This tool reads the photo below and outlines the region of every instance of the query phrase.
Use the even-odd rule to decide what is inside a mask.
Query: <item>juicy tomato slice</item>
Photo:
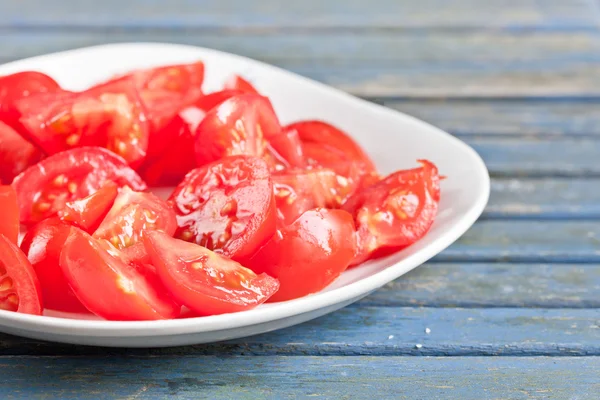
[[[259,94],[255,87],[248,81],[240,76],[234,74],[227,79],[224,85],[224,89],[229,90],[237,90],[242,92],[255,94]]]
[[[358,143],[357,143],[347,134],[340,129],[330,124],[316,120],[311,120],[307,121],[302,121],[291,124],[284,127],[284,131],[296,131],[303,143],[315,143],[337,152],[352,160],[360,162],[369,170],[375,170],[374,164]]]
[[[10,184],[15,177],[27,168],[42,159],[43,155],[35,146],[25,139],[11,127],[0,121],[0,183],[5,183]]]
[[[56,81],[47,75],[39,72],[31,71],[26,71],[0,77],[0,109],[9,106],[12,101],[38,93],[52,92],[61,89]]]
[[[295,299],[322,290],[340,275],[349,265],[355,255],[354,223],[351,215],[345,211],[339,210],[315,209],[306,212],[292,224],[282,229],[267,242],[245,265],[257,273],[265,273],[276,278],[280,281],[280,290],[271,297],[269,301],[281,301]]]
[[[306,167],[306,163],[303,150],[303,146],[297,131],[293,130],[284,130],[281,134],[273,136],[269,140],[269,147],[283,159],[287,167],[300,168]]]
[[[75,225],[89,233],[93,233],[98,227],[109,211],[118,193],[118,187],[113,181],[108,181],[97,191],[84,198],[65,203],[65,208],[57,213],[63,220]]]
[[[339,176],[332,170],[323,168],[310,170],[292,169],[272,175],[277,210],[278,220],[284,224],[291,224],[302,214],[311,209],[321,207],[338,208],[343,200],[347,197],[352,188],[345,177]]]
[[[172,204],[177,215],[178,228],[175,236],[186,241],[194,242],[231,258],[239,260],[250,255],[274,234],[276,222],[273,187],[267,164],[262,159],[246,156],[234,156],[190,171],[172,194],[169,200]]]
[[[231,155],[250,155],[261,157],[265,154],[268,139],[282,132],[276,115],[268,99],[262,96],[254,94],[245,94],[230,98],[208,112],[198,127],[195,133],[195,144],[196,160],[199,165],[203,165]]]
[[[227,89],[221,91],[210,93],[202,97],[196,101],[195,106],[202,110],[206,112],[219,105],[228,99],[245,93],[244,91],[232,89]]]
[[[129,264],[122,259],[118,250],[110,248],[108,242],[100,243],[81,230],[73,227],[62,251],[60,259],[60,265],[63,273],[78,299],[93,313],[108,320],[154,320],[175,318],[179,315],[181,307],[172,300],[163,286],[156,276]]]
[[[82,147],[53,155],[32,166],[15,178],[12,184],[18,195],[21,222],[27,224],[34,223],[53,215],[64,208],[65,203],[84,198],[102,187],[108,180],[116,183],[119,187],[128,186],[135,190],[146,190],[146,184],[126,163],[122,158],[105,149],[96,147]]]
[[[144,240],[146,249],[160,278],[175,299],[195,312],[199,315],[214,315],[241,311],[251,309],[264,302],[278,290],[279,285],[277,280],[265,274],[258,275],[234,261],[195,244],[175,239],[161,232],[154,231],[149,233]]]
[[[19,218],[19,209],[16,192],[13,187],[8,185],[4,186],[0,186],[0,233],[17,245],[20,227]]]
[[[70,287],[59,265],[61,251],[69,235],[71,226],[57,218],[49,218],[37,224],[28,231],[23,240],[21,247],[32,265],[39,280],[44,301],[45,308],[66,312],[81,313],[88,313],[86,309],[77,298]]]
[[[48,102],[45,94],[19,100],[15,103],[21,114],[20,121],[34,141],[48,154],[54,154],[74,147],[89,146],[99,146],[104,147],[123,157],[132,166],[138,166],[145,158],[148,145],[148,124],[146,115],[134,85],[131,81],[122,80],[93,87],[81,93],[64,93]]]
[[[397,171],[378,182],[356,193],[346,201],[342,208],[353,214],[357,227],[359,249],[354,263],[358,263],[367,259],[375,252],[390,248],[395,249],[406,247],[412,244],[424,236],[431,226],[437,213],[440,196],[439,177],[437,167],[432,163],[425,160],[420,160],[421,166],[414,169]]]
[[[39,281],[31,264],[23,253],[11,240],[0,234],[0,309],[36,315],[41,315],[43,309],[42,302],[42,295]]]
[[[177,221],[174,212],[167,203],[151,193],[134,192],[128,188],[123,188],[116,198],[112,207],[94,234],[94,238],[108,240],[116,249],[122,249],[130,246],[137,242],[148,232],[152,230],[158,230],[163,231],[170,235],[174,234],[177,227]]]

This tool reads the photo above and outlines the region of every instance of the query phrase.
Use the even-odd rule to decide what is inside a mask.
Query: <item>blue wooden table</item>
[[[546,399],[600,399],[600,0],[345,0],[284,2],[272,0],[250,1],[136,0],[0,1],[0,63],[38,54],[108,42],[155,41],[184,43],[216,48],[272,63],[436,124],[471,144],[485,158],[493,179],[490,203],[480,221],[458,242],[430,262],[352,306],[309,323],[265,335],[223,343],[168,349],[138,350],[105,349],[52,344],[0,335],[0,391],[2,397],[87,398],[269,398]]]

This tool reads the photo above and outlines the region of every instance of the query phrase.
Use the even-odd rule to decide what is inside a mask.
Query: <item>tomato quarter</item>
[[[109,211],[118,193],[118,187],[113,181],[107,181],[99,190],[82,199],[75,200],[71,202],[66,203],[64,209],[59,211],[58,214],[63,220],[75,225],[89,233],[93,233],[98,227]]]

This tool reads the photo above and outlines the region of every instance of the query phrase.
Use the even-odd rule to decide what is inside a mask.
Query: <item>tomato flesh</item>
[[[57,218],[49,218],[37,224],[28,231],[23,240],[21,247],[32,265],[39,280],[44,301],[45,308],[66,312],[81,313],[89,313],[77,298],[70,287],[59,265],[61,251],[69,235],[71,226]]]
[[[157,277],[140,270],[122,260],[117,249],[111,251],[83,231],[73,227],[61,254],[60,263],[61,268],[70,286],[77,297],[90,311],[99,316],[109,320],[154,320],[176,318],[180,312],[180,306],[173,301]]]
[[[240,76],[234,74],[226,80],[224,85],[224,89],[229,90],[237,90],[242,92],[255,94],[259,94],[255,87],[248,81]]]
[[[61,210],[57,213],[64,221],[77,226],[88,233],[93,233],[98,227],[110,209],[118,193],[118,187],[115,183],[108,181],[97,191],[84,198],[65,203],[65,208]]]
[[[0,309],[35,315],[41,315],[43,308],[40,284],[31,264],[21,250],[10,240],[0,233]]]
[[[398,171],[389,175],[380,181],[355,194],[345,202],[342,208],[353,214],[357,226],[358,244],[358,252],[354,263],[358,263],[367,259],[377,251],[403,248],[412,244],[423,237],[431,226],[437,214],[440,192],[438,170],[434,164],[425,160],[420,160],[421,167],[413,169]]]
[[[107,240],[119,250],[130,246],[139,241],[149,230],[161,230],[170,235],[174,234],[177,227],[177,221],[174,212],[168,204],[151,193],[134,192],[128,188],[123,188],[116,198],[112,207],[98,228],[93,235],[94,238]]]
[[[144,240],[147,251],[161,279],[177,301],[191,309],[199,315],[214,315],[249,310],[264,302],[278,290],[279,285],[277,280],[265,274],[258,275],[234,261],[195,244],[175,239],[161,232],[154,231],[149,233]]]
[[[32,165],[42,159],[43,155],[35,146],[25,139],[11,127],[0,121],[0,183],[10,184],[16,176]]]
[[[84,147],[70,150],[53,155],[32,166],[15,178],[12,185],[15,189],[18,196],[21,222],[27,224],[35,223],[54,215],[69,202],[86,197],[101,188],[106,182],[111,181],[120,187],[128,186],[135,190],[146,190],[146,185],[136,172],[129,168],[122,158],[105,149],[96,147]]]
[[[283,228],[271,239],[246,263],[247,267],[258,273],[265,273],[276,278],[280,281],[280,290],[272,296],[268,301],[280,301],[289,300],[307,295],[321,290],[327,286],[345,270],[353,259],[355,254],[354,223],[351,215],[345,211],[339,210],[315,209],[306,212],[292,224]]]
[[[10,240],[17,245],[20,228],[19,217],[19,209],[16,192],[12,186],[7,185],[5,186],[0,186],[0,233]]]
[[[274,233],[276,220],[273,187],[267,164],[261,159],[245,156],[227,157],[222,160],[196,169],[189,172],[182,183],[176,188],[169,199],[177,215],[178,228],[175,237],[199,244],[216,252],[235,259],[242,259],[250,255]]]

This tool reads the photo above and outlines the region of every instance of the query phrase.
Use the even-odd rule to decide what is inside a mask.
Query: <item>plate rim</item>
[[[421,249],[380,271],[339,288],[313,294],[298,299],[277,303],[271,303],[268,309],[260,308],[236,313],[180,319],[141,321],[124,321],[90,320],[22,314],[10,311],[0,310],[0,326],[12,323],[19,330],[65,334],[65,330],[77,330],[68,335],[99,337],[150,337],[210,332],[233,329],[266,323],[332,306],[368,294],[421,265],[448,247],[464,234],[479,218],[488,202],[491,188],[489,173],[481,156],[469,145],[445,131],[415,117],[359,98],[336,88],[275,66],[243,56],[205,47],[161,42],[125,42],[88,46],[21,59],[0,65],[2,69],[24,62],[33,62],[47,58],[73,55],[77,53],[114,48],[141,47],[155,47],[160,46],[185,50],[201,51],[253,63],[268,70],[276,70],[292,76],[310,86],[328,90],[334,95],[357,102],[375,112],[404,118],[426,129],[435,131],[467,152],[476,166],[482,189],[476,195],[467,212],[462,215],[457,223],[447,229],[441,237],[432,241],[425,249]]]

